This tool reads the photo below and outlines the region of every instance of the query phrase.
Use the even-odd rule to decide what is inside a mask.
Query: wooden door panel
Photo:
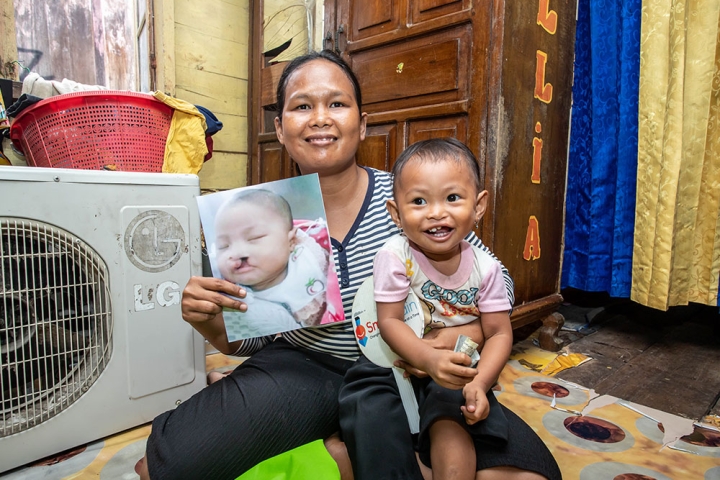
[[[259,160],[257,163],[259,167],[251,176],[250,184],[255,184],[267,182],[294,176],[294,164],[280,143],[276,141],[267,141],[258,145]]]
[[[458,116],[454,117],[440,118],[425,120],[413,121],[409,122],[408,129],[408,137],[407,144],[410,145],[418,141],[434,138],[449,137],[453,137],[464,143],[467,141],[467,134],[468,124],[466,116]]]
[[[457,25],[471,23],[476,19],[484,23],[492,6],[487,6],[487,11],[473,12],[472,5],[474,0],[339,0],[335,1],[325,0],[327,32],[336,32],[334,48],[349,55],[378,46],[424,35]]]
[[[363,93],[363,107],[367,112],[388,111],[425,105],[452,102],[469,97],[469,86],[471,59],[470,26],[466,25],[407,41],[357,53],[351,57],[351,65],[360,82]]]
[[[411,0],[410,10],[411,14],[409,24],[418,24],[426,21],[462,11],[470,11],[472,4],[471,0]]]
[[[368,126],[365,139],[361,144],[357,154],[357,161],[362,165],[382,170],[390,170],[392,163],[399,153],[397,150],[398,126],[395,122],[390,124]]]
[[[348,23],[350,27],[350,37],[354,40],[358,40],[398,30],[402,24],[401,11],[401,6],[402,0],[365,0],[361,2],[353,2]]]

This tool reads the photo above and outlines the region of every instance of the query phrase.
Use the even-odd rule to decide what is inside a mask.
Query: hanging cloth
[[[171,125],[168,134],[162,171],[164,173],[174,173],[197,174],[203,166],[204,158],[208,152],[205,132],[207,127],[204,115],[193,105],[183,100],[168,96],[157,90],[152,96],[174,109]]]
[[[607,291],[613,296],[626,298],[630,295],[635,203],[635,182],[637,171],[637,108],[640,47],[639,43],[641,0],[580,0],[578,4],[571,130],[566,201],[565,245],[561,285],[588,291]]]
[[[710,305],[718,305],[718,275],[720,271],[720,100],[720,2],[644,0],[642,14],[639,120],[639,154],[632,291],[631,298],[641,304],[663,310],[671,306],[695,302]]]

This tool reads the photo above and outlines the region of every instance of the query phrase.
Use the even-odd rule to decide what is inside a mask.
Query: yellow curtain
[[[718,299],[718,276],[720,269],[720,0],[642,0],[641,57],[639,92],[638,175],[631,299],[641,304],[663,310],[671,306],[694,302],[716,306]]]

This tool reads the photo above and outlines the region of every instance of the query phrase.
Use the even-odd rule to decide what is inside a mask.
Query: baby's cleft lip
[[[240,262],[236,262],[233,268],[234,271],[238,272],[242,272],[250,270],[253,268],[246,260]]]

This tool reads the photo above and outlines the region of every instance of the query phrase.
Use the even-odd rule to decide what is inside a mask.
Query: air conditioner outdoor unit
[[[205,362],[203,340],[180,316],[180,293],[190,276],[201,274],[200,226],[195,196],[199,195],[198,177],[191,175],[10,167],[0,167],[0,472],[152,420],[157,414],[175,407],[205,386]]]

